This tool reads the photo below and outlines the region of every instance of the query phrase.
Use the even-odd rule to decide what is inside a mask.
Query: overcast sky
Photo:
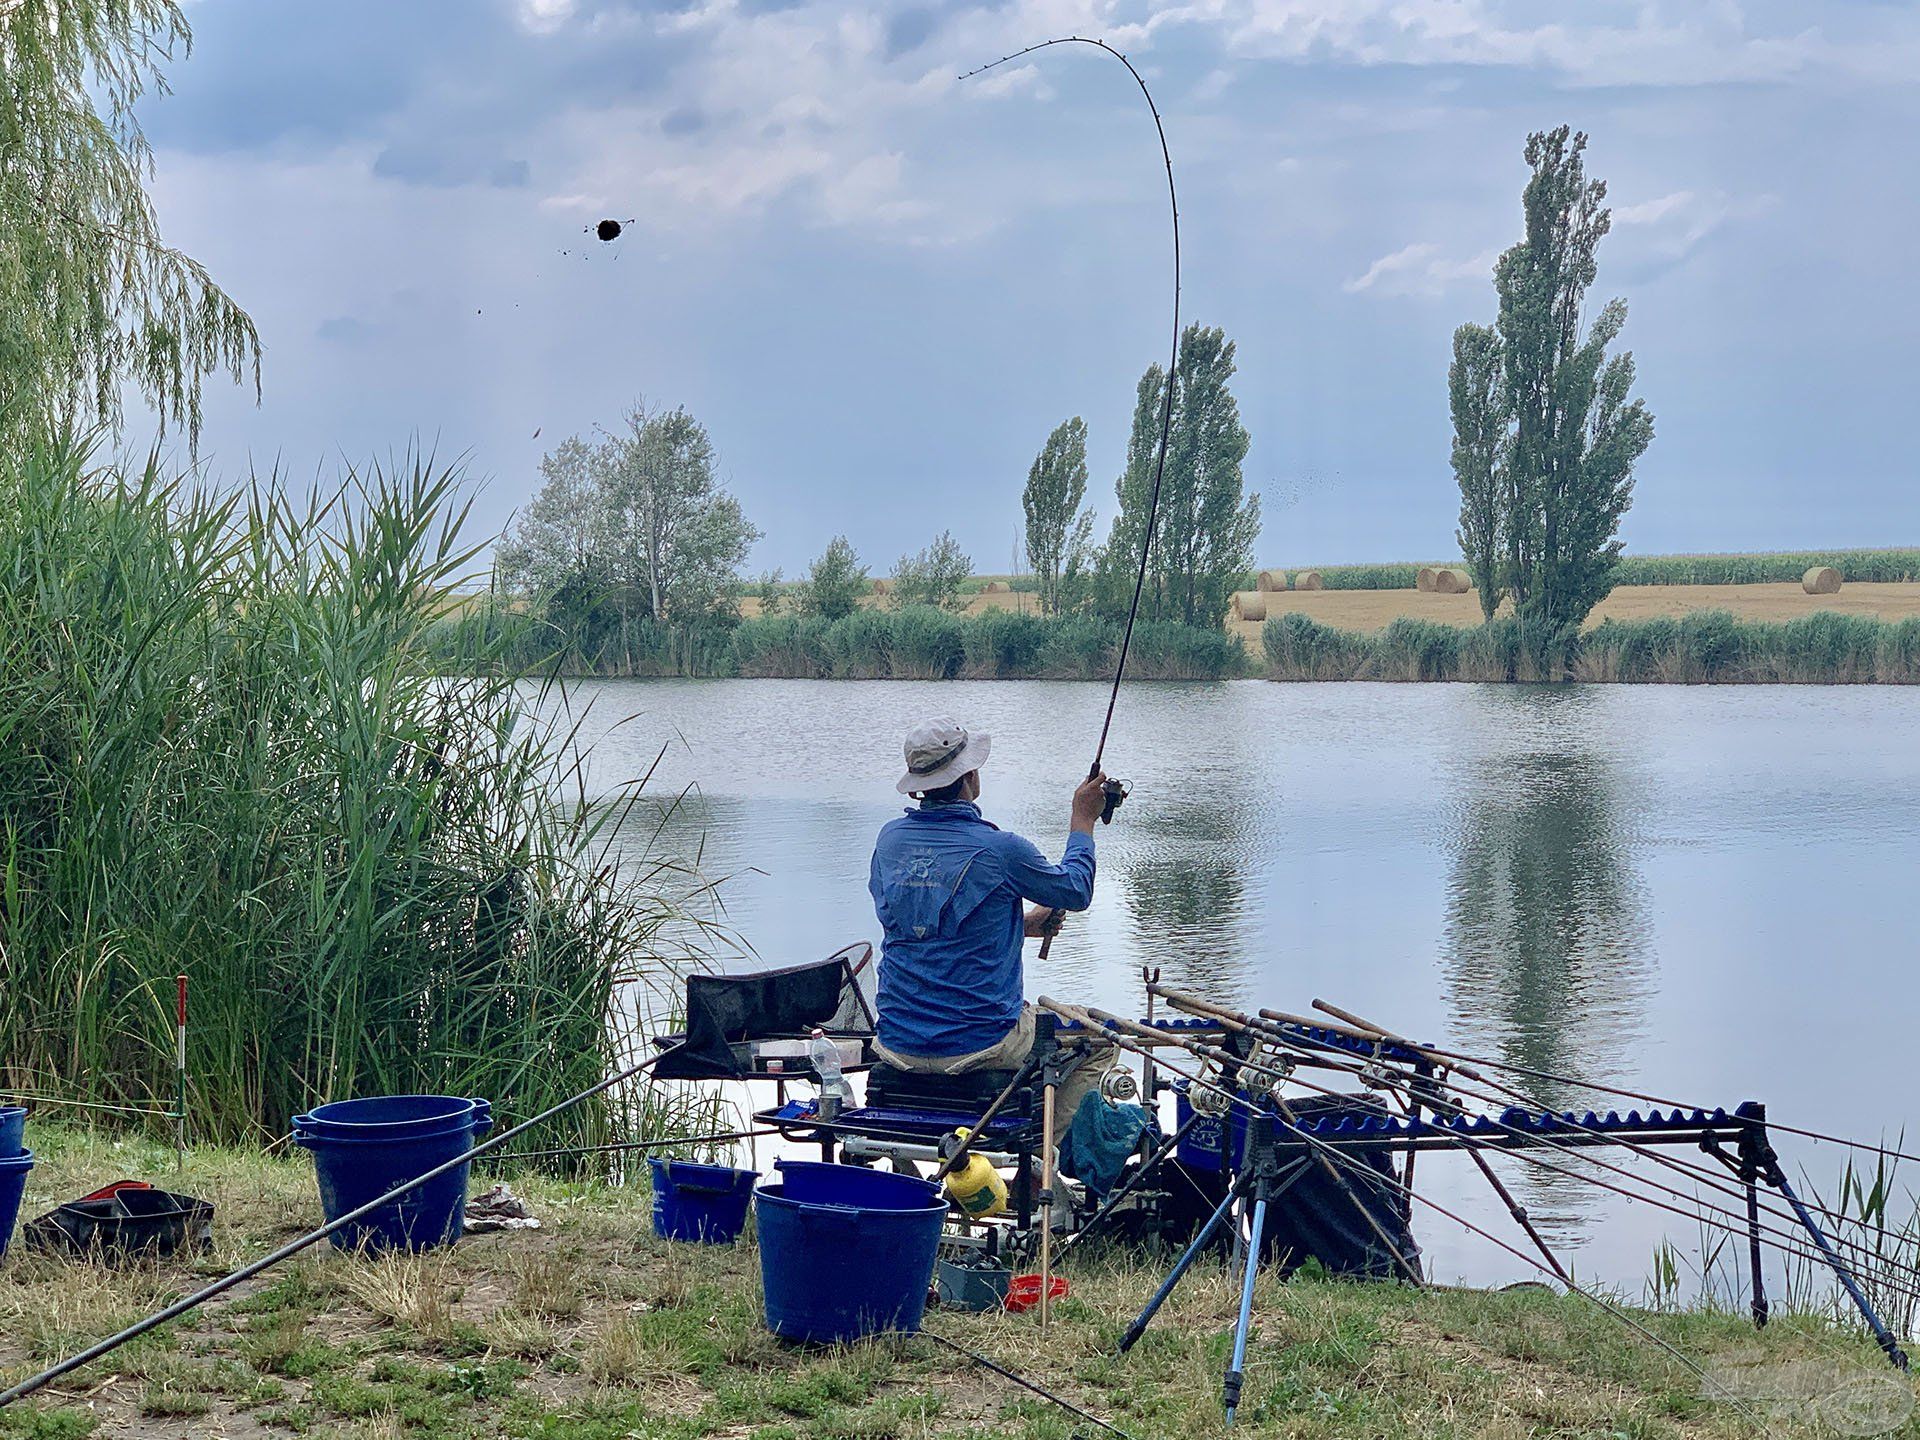
[[[1920,293],[1914,277],[1920,12],[1899,0],[1210,0],[1175,6],[1059,0],[885,6],[746,0],[663,6],[608,0],[196,0],[194,52],[141,112],[159,154],[154,189],[167,236],[202,260],[256,319],[265,344],[264,401],[219,385],[209,395],[202,457],[225,476],[274,459],[296,471],[405,448],[414,436],[471,459],[479,523],[495,529],[532,493],[541,452],[635,401],[685,405],[710,427],[728,481],[765,534],[753,563],[794,571],[842,531],[878,572],[949,527],[989,572],[1009,565],[1026,467],[1055,422],[1085,416],[1103,535],[1139,372],[1165,353],[1170,273],[1164,185],[1149,116],[1124,70],[1086,47],[1061,47],[961,84],[957,73],[1031,41],[1071,31],[1108,38],[1142,66],[1166,119],[1182,201],[1187,317],[1224,327],[1237,344],[1249,487],[1266,495],[1265,563],[1440,557],[1454,554],[1445,370],[1454,326],[1492,317],[1491,260],[1517,237],[1526,132],[1566,122],[1590,132],[1589,173],[1608,182],[1615,216],[1593,298],[1625,297],[1642,392],[1658,419],[1625,535],[1636,552],[1920,543],[1914,446]],[[634,223],[610,246],[582,232],[602,216]]]

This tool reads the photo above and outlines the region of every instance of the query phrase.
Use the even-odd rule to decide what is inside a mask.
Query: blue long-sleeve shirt
[[[1018,1021],[1023,999],[1023,901],[1079,912],[1091,904],[1095,875],[1095,845],[1090,835],[1071,832],[1060,864],[1051,864],[1032,842],[988,823],[973,803],[953,802],[911,809],[882,828],[872,857],[869,886],[884,933],[878,992],[878,1038],[888,1048],[907,1055],[948,1057],[985,1049],[1001,1041]]]

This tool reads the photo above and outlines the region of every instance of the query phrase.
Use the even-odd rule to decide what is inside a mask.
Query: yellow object
[[[945,1178],[944,1187],[950,1200],[969,1216],[984,1217],[1002,1213],[1007,1209],[1008,1195],[1006,1183],[998,1172],[984,1157],[970,1152],[962,1164]],[[964,1142],[971,1131],[963,1127],[953,1133]]]

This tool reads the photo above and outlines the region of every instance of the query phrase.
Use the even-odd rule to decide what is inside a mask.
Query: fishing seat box
[[[905,1071],[884,1063],[877,1063],[868,1071],[866,1097],[867,1107],[931,1112],[979,1117],[1016,1075],[1016,1069],[980,1070],[954,1076]],[[998,1121],[1035,1118],[1040,1111],[1037,1079],[1022,1084],[999,1113]]]

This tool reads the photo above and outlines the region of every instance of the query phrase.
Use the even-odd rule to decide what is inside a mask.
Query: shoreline
[[[513,1175],[512,1182],[542,1221],[542,1229],[470,1237],[448,1251],[373,1259],[325,1249],[294,1259],[221,1301],[0,1414],[0,1435],[45,1437],[347,1434],[424,1440],[756,1437],[760,1440],[907,1440],[989,1434],[1048,1440],[1070,1433],[1063,1413],[928,1339],[888,1338],[825,1351],[783,1346],[761,1325],[758,1261],[750,1239],[734,1247],[672,1246],[651,1236],[647,1188]],[[1823,1402],[1871,1384],[1890,1401],[1911,1404],[1911,1382],[1896,1382],[1870,1341],[1816,1316],[1780,1313],[1763,1332],[1728,1310],[1647,1310],[1635,1296],[1609,1295],[1741,1401],[1714,1400],[1711,1383],[1586,1300],[1545,1290],[1433,1290],[1267,1274],[1259,1287],[1240,1430],[1251,1436],[1556,1433],[1666,1435],[1728,1440],[1753,1433],[1749,1405],[1810,1433]],[[229,1267],[258,1255],[319,1214],[310,1165],[249,1150],[196,1150],[176,1175],[170,1147],[125,1136],[40,1126],[26,1214],[121,1175],[210,1198],[218,1207],[213,1253],[129,1268],[11,1251],[0,1267],[0,1375],[12,1382]],[[1219,1375],[1238,1283],[1211,1263],[1179,1287],[1140,1348],[1115,1358],[1112,1342],[1171,1262],[1110,1252],[1066,1265],[1072,1289],[1043,1344],[1032,1317],[929,1310],[927,1328],[1031,1378],[1136,1436],[1184,1440],[1219,1434]]]

